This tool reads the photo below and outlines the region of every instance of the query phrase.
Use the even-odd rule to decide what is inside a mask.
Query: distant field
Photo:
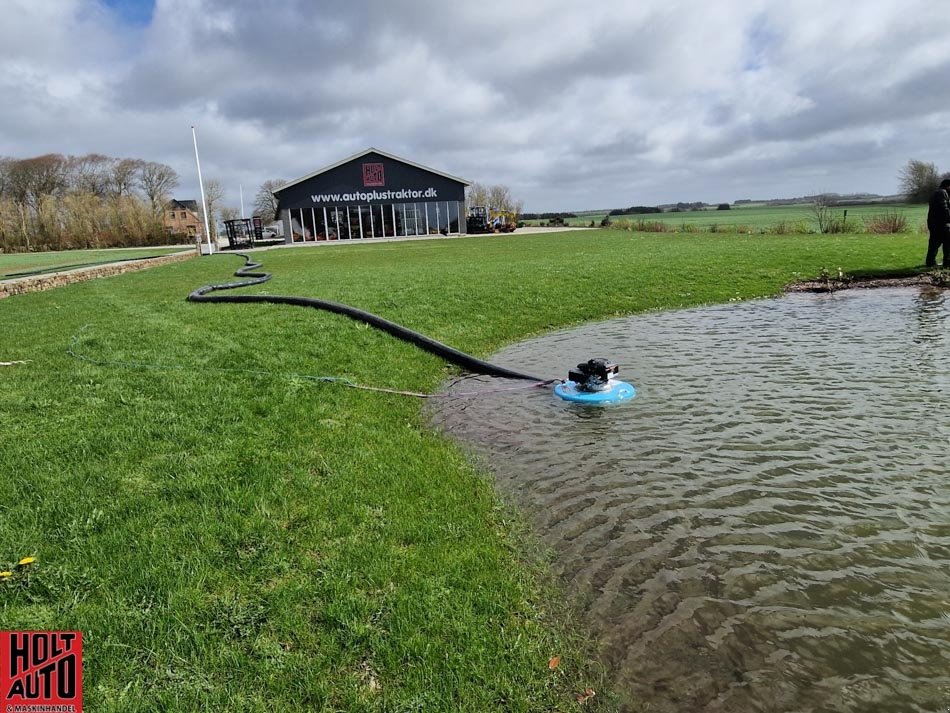
[[[22,273],[35,274],[86,267],[103,263],[143,257],[166,255],[191,248],[191,246],[168,246],[164,247],[117,249],[61,251],[28,253],[0,254],[0,279],[11,279],[27,275]]]
[[[768,206],[758,205],[734,207],[726,212],[713,209],[694,211],[654,214],[643,214],[623,216],[611,216],[611,221],[627,220],[633,222],[638,220],[663,222],[674,229],[679,226],[696,226],[701,230],[714,226],[745,226],[756,232],[768,232],[776,226],[783,224],[787,227],[804,222],[806,230],[797,232],[817,231],[812,204],[799,204],[784,206]],[[907,218],[909,231],[920,231],[926,218],[926,205],[878,204],[832,208],[835,214],[840,218],[846,209],[848,220],[857,222],[857,228],[862,229],[864,218],[888,212],[904,214]],[[577,213],[577,218],[566,219],[567,225],[586,226],[592,221],[599,226],[607,211]],[[533,226],[547,221],[525,221]]]

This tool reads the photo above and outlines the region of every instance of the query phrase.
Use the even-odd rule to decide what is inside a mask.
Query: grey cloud
[[[182,191],[195,193],[189,127],[198,124],[203,168],[230,186],[243,185],[247,198],[265,178],[299,176],[370,145],[482,182],[508,184],[532,211],[688,200],[762,197],[757,190],[811,192],[819,179],[827,190],[894,191],[897,169],[911,156],[950,167],[943,145],[946,107],[950,107],[950,48],[920,2],[866,1],[857,16],[824,1],[731,0],[713,5],[682,0],[612,1],[586,5],[557,0],[541,5],[485,0],[475,5],[424,0],[346,2],[342,0],[263,2],[256,0],[159,0],[150,26],[124,29],[93,0],[50,0],[55,11],[45,12],[39,3],[14,0],[21,11],[14,24],[0,29],[1,85],[9,102],[0,120],[0,154],[33,155],[50,151],[138,156],[170,163],[183,175]],[[71,49],[63,44],[78,27],[85,29]]]

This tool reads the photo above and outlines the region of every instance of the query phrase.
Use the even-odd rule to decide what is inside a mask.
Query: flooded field
[[[553,548],[555,565],[598,635],[616,687],[656,712],[823,711],[944,713],[950,701],[950,292],[906,288],[807,295],[614,320],[525,341],[494,356],[493,361],[543,375],[564,376],[569,366],[598,355],[621,363],[621,377],[638,387],[636,400],[607,408],[582,407],[555,399],[549,391],[519,391],[440,400],[432,406],[432,421],[475,453],[496,475],[499,490],[527,511],[543,541]],[[467,378],[448,387],[451,394],[499,386],[498,381]]]

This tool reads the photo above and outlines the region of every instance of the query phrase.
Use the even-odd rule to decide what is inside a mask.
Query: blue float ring
[[[629,383],[617,380],[609,380],[608,388],[601,391],[587,391],[581,390],[576,382],[568,380],[557,385],[554,390],[556,395],[565,400],[579,403],[598,404],[606,404],[615,403],[634,398],[636,394],[635,388]]]

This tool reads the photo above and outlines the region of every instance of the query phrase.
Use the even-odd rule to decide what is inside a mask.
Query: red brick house
[[[200,209],[195,200],[178,200],[172,199],[166,204],[163,217],[163,223],[166,230],[169,234],[184,235],[190,238],[195,238],[203,233],[202,227],[203,223],[200,217]]]

